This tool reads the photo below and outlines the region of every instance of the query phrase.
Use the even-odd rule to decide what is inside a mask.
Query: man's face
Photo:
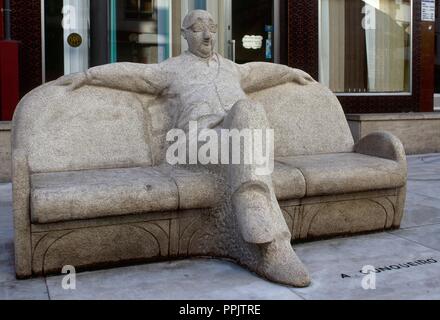
[[[208,13],[204,14],[198,14],[193,16],[190,20],[191,25],[183,30],[184,38],[187,40],[190,52],[202,58],[207,58],[211,57],[214,51],[215,42],[217,30],[217,26],[210,15]]]

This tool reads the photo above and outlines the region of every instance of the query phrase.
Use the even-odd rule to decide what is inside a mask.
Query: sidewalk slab
[[[392,234],[412,241],[422,245],[426,247],[431,248],[440,252],[440,224],[431,225],[427,226],[417,227],[406,229],[393,231]]]
[[[409,188],[407,196],[405,207],[405,213],[401,224],[401,228],[404,229],[419,226],[429,225],[436,224],[440,224],[440,199],[430,197],[414,193]]]
[[[440,299],[440,252],[387,233],[382,233],[351,238],[336,239],[299,245],[296,246],[296,251],[308,267],[312,275],[312,285],[308,288],[291,290],[306,299],[434,299]],[[368,265],[378,268],[384,268],[394,266],[388,270],[380,271],[376,274],[376,290],[366,290],[361,286],[365,275],[360,272],[363,267]],[[434,259],[435,263],[405,267],[400,265],[428,259]]]
[[[0,283],[0,300],[49,300],[46,284],[44,279],[32,279],[30,280],[20,281],[16,280],[9,282]]]
[[[117,299],[128,300],[132,299],[149,300],[239,300],[267,300],[271,299],[284,300],[300,300],[301,298],[286,287],[273,284],[262,279],[229,261],[194,259],[128,267],[78,274],[76,280],[76,290],[65,290],[61,287],[63,276],[50,277],[46,279],[51,299],[67,300],[88,299],[86,300]]]
[[[3,203],[11,203],[12,195],[12,184],[8,183],[0,183],[0,204]]]
[[[7,282],[14,281],[15,279],[14,257],[14,253],[13,242],[3,243],[2,244],[0,239],[0,288],[2,283]]]

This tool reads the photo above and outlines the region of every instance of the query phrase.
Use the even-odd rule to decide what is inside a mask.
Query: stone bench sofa
[[[13,122],[13,206],[15,226],[16,273],[18,278],[58,273],[64,265],[72,265],[80,270],[195,256],[210,256],[237,259],[232,252],[231,233],[238,234],[234,226],[229,225],[218,211],[218,181],[205,171],[190,172],[181,168],[161,165],[166,147],[165,136],[171,124],[171,116],[165,98],[156,99],[149,96],[89,86],[68,93],[65,88],[49,83],[36,89],[23,98],[15,114]],[[319,84],[300,86],[291,83],[250,94],[250,98],[260,101],[267,109],[269,120],[275,130],[275,170],[273,174],[274,186],[294,241],[299,241],[395,228],[399,227],[403,214],[407,170],[404,150],[398,139],[387,133],[373,133],[355,145],[342,109],[334,94]]]

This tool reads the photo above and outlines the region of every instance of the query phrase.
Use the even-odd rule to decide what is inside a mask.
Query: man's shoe
[[[258,269],[258,273],[271,281],[278,283],[296,287],[306,287],[310,285],[311,281],[309,273],[305,266],[300,260],[288,240],[276,240],[271,243],[263,245],[261,247],[263,255]]]

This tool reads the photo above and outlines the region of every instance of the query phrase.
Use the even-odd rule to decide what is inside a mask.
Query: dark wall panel
[[[318,0],[288,0],[288,61],[290,66],[301,69],[307,72],[315,78],[318,78],[318,51],[319,47],[318,38]]]
[[[42,57],[41,42],[41,0],[11,0],[11,4],[12,14],[11,18],[12,30],[12,37],[13,39],[21,42],[20,71],[21,95],[25,94],[42,83],[42,65],[41,61]]]

